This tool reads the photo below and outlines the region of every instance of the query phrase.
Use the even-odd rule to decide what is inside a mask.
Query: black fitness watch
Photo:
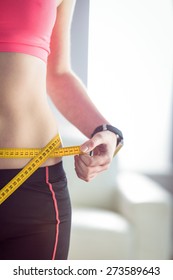
[[[123,145],[124,144],[124,140],[122,132],[117,128],[111,125],[107,124],[103,124],[103,125],[98,126],[93,132],[91,135],[92,138],[96,133],[103,131],[108,131],[106,130],[113,132],[117,137],[117,144],[116,149],[114,153],[114,157]]]

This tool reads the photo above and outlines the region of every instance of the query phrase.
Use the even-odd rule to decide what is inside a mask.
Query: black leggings
[[[34,260],[67,259],[69,246],[71,219],[71,205],[67,185],[67,181],[62,162],[61,162],[53,166],[39,168],[35,173],[6,200],[0,205],[0,260]],[[15,176],[21,169],[6,169],[4,170],[0,170],[0,189]]]

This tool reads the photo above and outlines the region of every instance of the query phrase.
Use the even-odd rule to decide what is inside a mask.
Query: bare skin
[[[49,56],[47,64],[39,58],[33,56],[20,53],[16,53],[0,52],[0,147],[20,147],[18,148],[43,147],[58,133],[58,125],[50,109],[47,98],[48,93],[59,111],[84,134],[89,138],[93,131],[97,126],[108,122],[97,110],[88,97],[86,89],[79,79],[75,76],[71,69],[70,62],[70,27],[75,1],[64,0],[62,1],[57,1],[57,17],[51,39],[51,53]],[[75,166],[78,177],[86,181],[89,181],[102,171],[108,168],[111,163],[117,140],[115,134],[107,131],[105,132],[97,133],[94,137],[81,145],[82,150],[88,152],[94,149],[94,156],[85,155],[75,156]],[[25,159],[0,159],[0,169],[13,168],[21,168],[29,161]],[[59,158],[47,160],[44,165],[51,165],[56,163],[62,159]],[[82,109],[76,110],[76,100]]]
[[[58,131],[57,124],[47,103],[46,88],[45,80],[46,78],[46,65],[38,58],[23,54],[13,53],[0,53],[0,136],[0,147],[15,147],[19,148],[26,147],[43,147],[56,135]],[[28,160],[22,159],[0,159],[0,169],[9,168],[19,168],[24,166]],[[49,159],[46,164],[53,164],[61,159]]]

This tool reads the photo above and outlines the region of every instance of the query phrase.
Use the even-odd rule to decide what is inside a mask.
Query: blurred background
[[[120,210],[113,209],[131,224],[127,232],[128,239],[133,230],[132,239],[128,241],[118,239],[118,243],[125,242],[132,252],[139,245],[141,251],[149,244],[150,248],[154,251],[158,244],[151,245],[157,237],[159,228],[165,228],[165,232],[160,237],[161,252],[156,252],[152,254],[139,253],[133,256],[129,254],[110,255],[105,253],[101,258],[141,258],[170,259],[173,255],[172,244],[173,234],[172,219],[173,171],[173,73],[173,13],[172,0],[106,0],[77,0],[76,4],[71,33],[71,44],[72,68],[88,88],[88,93],[93,101],[110,122],[121,129],[124,135],[125,145],[117,157],[115,166],[111,170],[104,182],[112,182],[110,178],[115,177],[119,196],[122,202],[115,201],[120,206]],[[91,229],[91,224],[83,225],[78,236],[80,216],[84,220],[94,217],[95,221],[99,218],[94,211],[91,215],[82,212],[81,215],[73,213],[78,218],[74,218],[74,232],[72,231],[72,252],[80,241],[80,236],[87,232],[86,227]],[[72,202],[75,206],[96,209],[101,209],[100,203],[91,203],[94,193],[89,194],[85,187],[79,198],[80,202],[72,190]],[[76,130],[61,117],[62,127],[62,133],[68,130],[70,137],[75,134],[74,138],[82,139],[80,133]],[[79,253],[71,253],[71,258],[94,258],[94,254],[90,249],[86,255],[81,252],[83,244],[90,237],[86,237],[81,242]],[[137,244],[142,237],[137,237],[143,229],[148,239],[141,245]],[[147,220],[150,213],[140,207],[146,206],[149,210],[152,204],[151,214],[152,220],[147,224]],[[99,245],[93,250],[98,252],[95,259],[102,255]],[[90,242],[96,243],[99,238],[95,230],[96,238]],[[103,205],[103,209],[111,212],[110,207]],[[89,205],[81,196],[89,197]],[[136,211],[139,213],[139,218],[135,220]],[[166,239],[166,243],[161,245],[161,240]],[[123,174],[118,180],[117,173]],[[143,198],[138,200],[141,191]],[[153,227],[153,231],[149,232],[149,227]],[[116,242],[109,236],[112,243]],[[146,224],[147,229],[141,228]],[[142,176],[136,178],[134,174]],[[120,231],[121,236],[126,233]],[[168,224],[162,223],[164,219]],[[141,225],[137,226],[140,219]],[[118,251],[123,251],[121,246]],[[100,189],[97,189],[96,197]],[[111,188],[110,197],[113,192]],[[101,184],[96,181],[96,185]],[[85,233],[81,231],[85,228]],[[105,194],[104,189],[100,188]],[[154,184],[154,188],[150,185]]]
[[[125,168],[138,170],[150,174],[164,174],[172,171],[173,161],[173,149],[172,132],[173,116],[172,112],[173,104],[173,71],[173,12],[171,0],[124,0],[120,1],[116,0],[95,0],[91,1],[85,0],[77,1],[75,17],[73,22],[72,33],[72,63],[74,71],[80,76],[88,88],[88,92],[90,96],[107,118],[124,132],[125,145],[121,153],[119,160],[123,169]]]

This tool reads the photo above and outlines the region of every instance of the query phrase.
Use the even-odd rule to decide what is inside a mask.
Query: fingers
[[[98,151],[97,153],[94,152],[93,156],[89,156],[88,154],[84,155],[80,155],[79,158],[79,162],[80,160],[82,164],[83,163],[86,167],[93,167],[93,168],[97,166],[101,166],[108,165],[110,163],[111,159],[108,155],[108,154],[104,153],[106,154],[100,154],[102,153]]]
[[[102,134],[96,133],[98,134],[94,135],[94,137],[85,142],[82,146],[81,144],[81,148],[80,146],[82,152],[87,153],[88,153],[95,149],[95,148],[103,143],[103,139]]]
[[[109,131],[102,131],[102,132],[95,134],[92,138],[87,141],[80,147],[82,152],[87,153],[89,153],[93,151],[94,150],[97,152],[105,154],[107,152],[113,156],[117,142],[117,138],[115,134]],[[95,149],[98,148],[99,146],[99,149]]]
[[[94,135],[91,139],[87,141],[80,147],[82,152],[85,154],[81,155],[76,155],[75,158],[75,169],[78,177],[86,181],[89,181],[96,177],[99,173],[107,169],[108,169],[109,166],[112,160],[116,144],[117,139],[114,133],[113,133],[109,131],[104,131]],[[93,155],[93,156],[88,155],[92,151]]]
[[[75,168],[77,176],[81,179],[88,182],[95,178],[99,173],[108,169],[110,162],[108,161],[98,159],[98,156],[90,157],[89,155],[77,156],[79,155],[75,156]],[[101,164],[102,163],[104,164]]]

